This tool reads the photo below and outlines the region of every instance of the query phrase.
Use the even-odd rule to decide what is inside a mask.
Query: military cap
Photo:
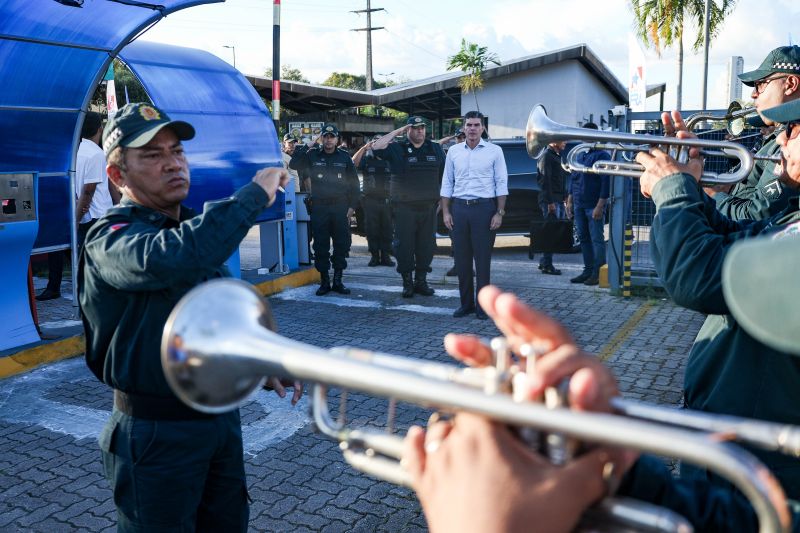
[[[756,128],[761,128],[766,126],[761,116],[756,113],[746,118],[746,122],[749,127]]]
[[[800,100],[793,100],[771,108],[765,109],[760,112],[767,118],[777,123],[784,124],[800,120]]]
[[[760,80],[774,73],[784,73],[800,75],[800,46],[794,45],[779,47],[771,51],[764,60],[758,69],[738,75],[739,79],[747,86],[754,86],[756,81]]]
[[[409,125],[412,127],[424,127],[427,125],[426,124],[423,118],[418,116],[409,116],[407,120],[407,125]]]
[[[137,148],[144,146],[154,138],[159,131],[165,127],[169,127],[173,130],[180,140],[189,140],[195,136],[195,130],[190,124],[184,121],[173,121],[167,114],[151,104],[143,103],[130,103],[121,108],[114,116],[109,119],[103,131],[102,142],[103,150],[107,156],[118,146]]]
[[[339,130],[334,124],[328,123],[322,126],[321,133],[322,136],[329,135],[339,136]]]
[[[291,134],[292,133],[288,133],[283,136],[283,142],[292,141],[298,142],[298,139]]]
[[[455,135],[457,137],[461,136],[465,136],[465,133],[462,128],[460,128],[456,130]]]
[[[742,241],[733,245],[727,255],[723,264],[722,285],[726,302],[731,313],[742,327],[753,337],[774,349],[800,355],[800,284],[792,282],[800,265],[800,223],[794,223],[787,226],[780,232],[766,236]]]

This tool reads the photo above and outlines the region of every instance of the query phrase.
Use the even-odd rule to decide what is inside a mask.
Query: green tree
[[[281,79],[288,81],[295,81],[305,83],[311,83],[302,73],[299,69],[295,68],[288,64],[281,66]],[[272,78],[272,68],[268,68],[265,72],[265,77]]]
[[[692,48],[695,53],[703,47],[704,38],[705,0],[630,0],[634,16],[635,32],[645,46],[654,48],[660,57],[663,49],[676,45],[678,49],[677,66],[678,78],[676,90],[677,109],[681,109],[682,95],[684,52],[684,32],[688,23],[694,23],[696,32]],[[727,15],[733,11],[736,0],[711,0],[710,5],[709,32],[710,40],[717,36]]]
[[[480,46],[475,43],[470,43],[462,38],[461,44],[461,48],[458,53],[448,58],[447,63],[447,70],[459,69],[466,74],[459,80],[459,85],[464,93],[473,92],[476,104],[476,109],[479,110],[477,95],[477,91],[483,88],[483,79],[482,74],[488,63],[492,63],[496,65],[500,65],[497,55],[488,51],[488,47]]]
[[[366,75],[357,75],[341,72],[334,72],[320,84],[322,85],[347,89],[366,91]],[[395,84],[390,80],[383,82],[374,79],[373,86],[376,89],[382,88]]]

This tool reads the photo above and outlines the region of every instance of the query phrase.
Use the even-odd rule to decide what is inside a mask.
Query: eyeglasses
[[[779,76],[765,79],[755,82],[754,87],[756,95],[760,95],[764,92],[771,81],[787,78],[789,76],[787,75],[783,76]]]

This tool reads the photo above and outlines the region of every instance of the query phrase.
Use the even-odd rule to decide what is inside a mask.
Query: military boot
[[[368,266],[371,267],[375,267],[381,264],[380,259],[378,252],[372,252],[370,261],[368,262]]]
[[[342,280],[343,271],[340,269],[335,269],[334,272],[333,283],[331,288],[334,291],[341,294],[350,294],[351,291],[344,286]]]
[[[403,285],[402,298],[409,298],[413,297],[414,293],[414,284],[412,275],[411,271],[407,273],[401,273],[403,281]]]
[[[316,292],[316,295],[321,296],[326,294],[331,291],[330,278],[328,271],[321,273],[320,285]]]
[[[380,264],[382,266],[386,266],[390,267],[395,265],[395,264],[392,260],[389,253],[385,252],[381,252],[380,257],[381,255]]]
[[[423,271],[416,271],[416,279],[413,288],[414,292],[426,296],[430,296],[434,294],[434,289],[429,286],[426,279],[427,273]]]

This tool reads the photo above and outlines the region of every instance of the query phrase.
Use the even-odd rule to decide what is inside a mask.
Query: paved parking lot
[[[102,475],[96,437],[112,407],[112,393],[92,377],[79,357],[57,363],[0,382],[0,531],[112,531],[115,517],[110,491]],[[313,431],[306,398],[294,409],[263,391],[242,410],[253,531],[425,531],[424,519],[412,492],[355,472],[342,459],[336,444]],[[569,277],[579,274],[578,255],[556,256],[556,265],[565,272],[561,277],[541,275],[518,239],[501,238],[493,265],[493,281],[565,323],[582,346],[604,358],[616,373],[625,396],[670,405],[679,404],[685,354],[702,322],[702,315],[678,308],[665,299],[610,297],[608,290],[569,284]],[[469,332],[489,337],[499,334],[491,323],[470,318],[454,319],[449,315],[458,305],[457,281],[443,275],[452,263],[445,253],[436,257],[431,277],[437,295],[406,300],[400,297],[401,283],[393,268],[368,268],[364,242],[356,238],[345,282],[353,291],[349,296],[315,296],[313,286],[291,289],[269,299],[282,335],[320,347],[351,346],[438,361],[448,361],[441,340],[447,332]],[[386,400],[351,394],[349,417],[355,424],[380,425],[385,418]],[[398,407],[398,426],[424,422],[428,413],[413,406]],[[46,321],[71,320],[68,300],[48,311],[40,311]],[[243,253],[243,266],[253,261],[252,254]]]

